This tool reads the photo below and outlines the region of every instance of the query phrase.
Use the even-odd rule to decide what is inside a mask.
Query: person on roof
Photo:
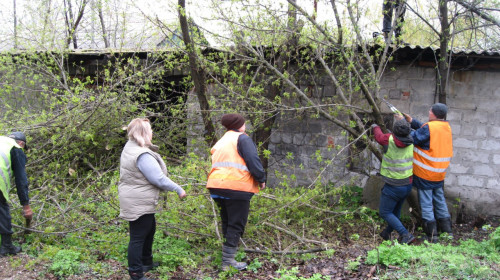
[[[383,27],[382,31],[384,36],[385,41],[387,44],[391,43],[392,32],[394,31],[395,38],[397,43],[401,42],[402,26],[404,22],[404,16],[406,9],[406,4],[404,0],[383,0]],[[395,12],[396,18],[395,26],[392,26],[393,20],[393,15]]]

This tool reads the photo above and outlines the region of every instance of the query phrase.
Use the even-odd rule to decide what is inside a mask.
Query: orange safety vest
[[[237,150],[238,137],[244,133],[231,131],[226,132],[222,138],[211,148],[212,160],[212,167],[207,179],[207,188],[227,189],[255,193],[259,192],[258,182],[253,177],[249,171],[243,158],[239,154]]]
[[[450,163],[453,154],[452,135],[451,128],[448,122],[444,121],[431,121],[423,125],[423,126],[427,124],[429,128],[430,136],[429,150],[424,150],[414,145],[413,174],[423,179],[430,181],[443,181],[445,177],[447,169]]]

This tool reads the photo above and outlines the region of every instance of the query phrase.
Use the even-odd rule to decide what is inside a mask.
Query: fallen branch
[[[44,234],[63,235],[70,233],[79,231],[84,228],[88,227],[89,226],[84,226],[67,231],[55,232],[47,232],[40,230],[36,230],[32,228],[28,228],[14,224],[12,224],[12,227],[21,229],[25,231],[40,233]]]
[[[281,231],[286,233],[294,237],[303,243],[308,243],[306,242],[312,243],[324,245],[326,244],[326,242],[318,241],[300,237],[300,236],[295,233],[288,230],[272,224],[265,222],[263,224]]]
[[[248,253],[256,253],[270,255],[274,254],[279,255],[298,254],[314,253],[319,252],[325,251],[328,249],[326,248],[317,248],[305,250],[289,251],[267,251],[255,249],[249,249],[245,248],[244,251]]]

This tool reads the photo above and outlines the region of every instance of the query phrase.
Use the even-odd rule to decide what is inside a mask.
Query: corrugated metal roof
[[[500,50],[476,50],[461,48],[453,48],[451,52],[455,55],[464,55],[485,56],[496,57],[500,57]],[[436,52],[440,50],[440,48],[430,46],[426,47],[425,47],[417,45],[415,46],[406,46],[400,49],[405,50],[430,51]]]

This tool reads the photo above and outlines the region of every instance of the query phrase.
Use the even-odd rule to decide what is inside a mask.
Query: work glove
[[[31,220],[33,216],[33,213],[30,207],[30,205],[24,205],[23,208],[23,215],[25,218],[26,219]]]

